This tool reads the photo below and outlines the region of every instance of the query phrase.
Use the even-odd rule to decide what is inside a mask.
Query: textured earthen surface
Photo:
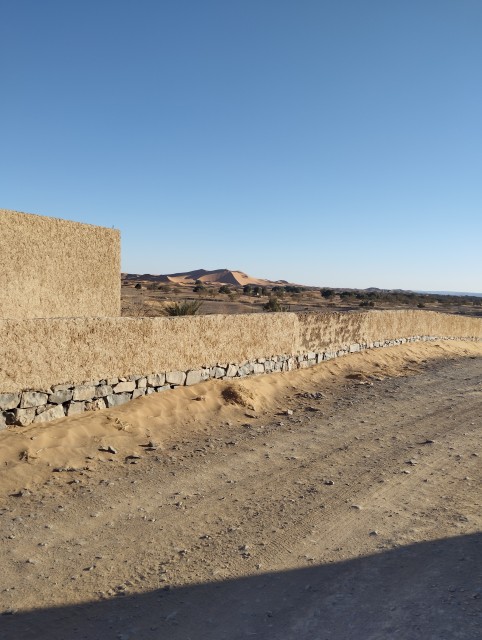
[[[169,318],[64,318],[17,320],[0,319],[0,332],[3,338],[0,342],[0,391],[5,392],[29,389],[39,390],[57,384],[121,377],[139,374],[145,375],[165,371],[183,371],[221,363],[240,363],[260,357],[298,351],[298,320],[295,314],[281,313],[277,314],[249,314],[241,316],[208,316]]]
[[[92,316],[120,316],[120,231],[52,218],[0,209],[0,318],[38,318]]]
[[[185,371],[229,363],[241,365],[245,362],[280,354],[293,355],[312,352],[335,351],[359,344],[378,346],[377,341],[423,336],[482,339],[482,320],[424,311],[370,311],[350,314],[303,314],[281,313],[228,316],[219,315],[170,318],[61,318],[16,320],[0,318],[0,392],[5,393],[33,389],[37,391],[50,389],[53,385],[128,376],[156,374],[165,371]]]
[[[298,314],[299,326],[299,346],[304,351],[319,351],[342,348],[354,343],[370,343],[407,337],[420,336],[454,337],[463,338],[482,338],[482,319],[418,310],[404,310],[402,311],[375,311],[347,313],[321,313]]]

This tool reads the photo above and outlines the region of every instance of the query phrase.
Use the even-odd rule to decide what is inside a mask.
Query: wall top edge
[[[14,217],[18,216],[23,217],[30,217],[40,222],[50,222],[55,221],[62,224],[69,225],[73,227],[89,227],[95,229],[101,229],[104,231],[111,232],[116,235],[120,235],[120,230],[116,228],[112,228],[94,224],[75,221],[61,218],[54,216],[47,216],[42,214],[32,213],[6,209],[0,209],[0,215],[8,215]]]
[[[330,311],[311,311],[262,313],[258,312],[238,314],[213,314],[189,316],[143,316],[139,317],[129,316],[64,316],[21,318],[0,317],[0,322],[32,322],[37,323],[57,321],[68,322],[87,322],[96,321],[126,323],[130,322],[141,323],[155,323],[159,321],[168,322],[182,322],[199,321],[207,319],[224,318],[237,319],[257,317],[261,319],[278,317],[287,318],[321,317],[367,316],[393,314],[401,316],[415,314],[421,316],[433,315],[439,317],[446,317],[456,319],[482,322],[482,318],[475,316],[463,316],[431,310],[407,309],[386,310],[382,309],[370,310]]]

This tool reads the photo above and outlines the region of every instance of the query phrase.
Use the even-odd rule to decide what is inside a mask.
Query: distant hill
[[[254,285],[263,286],[282,285],[290,283],[283,280],[273,281],[252,277],[243,272],[237,270],[219,269],[210,271],[203,269],[199,269],[186,272],[156,275],[148,274],[122,274],[122,278],[125,280],[148,281],[169,283],[181,285],[192,285],[197,281],[207,284],[220,284],[236,286]]]

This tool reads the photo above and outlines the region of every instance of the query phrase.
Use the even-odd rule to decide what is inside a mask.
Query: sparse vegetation
[[[128,278],[122,276],[123,308],[123,315],[162,315],[164,304],[181,303],[184,299],[198,298],[203,304],[202,314],[221,313],[248,313],[273,310],[289,303],[289,311],[332,311],[361,310],[375,307],[379,309],[428,309],[441,312],[477,316],[482,316],[482,297],[471,295],[456,295],[440,293],[431,294],[400,290],[386,290],[373,287],[368,289],[346,289],[331,287],[313,287],[297,285],[281,282],[262,285],[254,284],[241,285],[219,282],[205,283],[201,280],[178,283],[164,282],[154,276],[139,277],[132,273]],[[141,302],[149,304],[149,310],[139,314]],[[269,298],[276,298],[278,302],[270,302]],[[364,302],[374,303],[360,305]]]
[[[331,299],[335,297],[335,291],[332,289],[325,288],[325,289],[320,290],[320,293],[323,298],[327,300]]]
[[[275,297],[271,297],[263,306],[263,309],[268,312],[284,312],[288,311],[288,307],[282,306],[279,299]]]
[[[230,287],[226,285],[222,285],[219,289],[219,293],[222,294],[230,294],[231,292],[231,291]]]
[[[201,301],[193,301],[185,300],[168,305],[164,307],[164,311],[165,315],[172,316],[189,316],[196,315],[202,305]]]

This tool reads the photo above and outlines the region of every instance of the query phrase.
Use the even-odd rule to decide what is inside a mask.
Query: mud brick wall
[[[440,340],[482,340],[482,319],[415,310],[411,311],[373,311],[352,313],[298,314],[289,313],[197,316],[174,318],[66,318],[15,320],[0,320],[0,427],[15,425],[22,426],[68,416],[84,411],[116,406],[132,399],[184,385],[196,384],[211,378],[233,378],[309,367],[330,359],[369,349],[387,347],[410,342]]]
[[[120,316],[120,233],[116,230],[47,217],[0,209],[0,317],[13,319],[91,316]]]

